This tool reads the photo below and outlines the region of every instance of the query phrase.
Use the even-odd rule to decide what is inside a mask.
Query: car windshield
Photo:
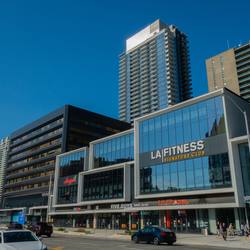
[[[160,227],[159,229],[162,231],[169,232],[171,232],[171,230],[167,228]]]
[[[37,241],[37,239],[31,232],[25,231],[19,231],[15,232],[4,232],[4,243],[11,243],[18,242],[22,242]]]

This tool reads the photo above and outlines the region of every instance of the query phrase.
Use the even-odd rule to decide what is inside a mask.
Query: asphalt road
[[[186,246],[178,244],[178,242],[172,246],[165,245],[156,246],[149,244],[144,243],[136,244],[132,242],[127,241],[115,240],[103,239],[89,238],[85,238],[81,236],[77,236],[55,235],[55,234],[50,238],[44,238],[43,241],[48,247],[49,250],[78,250],[82,249],[87,250],[141,250],[156,250],[154,249],[161,250],[201,250],[226,250],[226,248],[211,247],[203,246]],[[236,250],[238,249],[233,249]]]

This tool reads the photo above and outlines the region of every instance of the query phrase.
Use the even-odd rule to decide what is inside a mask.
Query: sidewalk
[[[205,236],[198,234],[177,234],[177,245],[198,245],[220,247],[225,247],[237,249],[239,248],[244,249],[250,249],[250,239],[246,239],[246,237],[235,236],[233,237],[228,237],[227,241],[224,241],[223,239],[213,235]],[[65,235],[80,236],[90,238],[108,239],[113,240],[115,239],[118,240],[130,241],[132,236],[124,234],[124,231],[118,230],[119,231],[109,230],[100,230],[86,229],[87,233],[77,232],[70,230],[66,232],[54,231],[55,234]]]

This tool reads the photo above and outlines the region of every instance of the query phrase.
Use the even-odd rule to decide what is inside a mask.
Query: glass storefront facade
[[[151,154],[152,161],[152,153],[155,150],[162,152],[165,147],[171,147],[177,151],[178,147],[182,145],[189,147],[189,144],[195,145],[194,143],[200,140],[204,140],[206,145],[206,139],[218,140],[217,137],[221,135],[225,135],[225,126],[223,106],[222,101],[222,97],[218,96],[171,112],[167,112],[157,116],[139,122],[139,152],[141,158]],[[179,160],[173,159],[166,162],[154,163],[151,161],[146,162],[140,159],[140,193],[144,194],[166,192],[174,192],[194,190],[218,188],[231,186],[231,181],[228,154],[227,151],[220,154],[214,154],[210,155],[206,148],[203,152],[190,159],[184,155],[183,160]]]
[[[114,137],[98,143],[93,144],[93,148],[94,168],[98,168],[112,165],[116,164],[130,161],[134,160],[134,135],[132,130],[130,133],[125,134],[118,137]]]
[[[83,150],[79,151],[69,154],[60,156],[59,161],[59,174],[58,185],[57,200],[57,204],[64,204],[75,203],[77,202],[78,180],[78,173],[82,172],[84,169],[85,160],[86,156],[86,149],[84,148]]]
[[[88,159],[89,165],[85,168],[79,165],[74,167],[73,160],[69,160],[70,154],[64,159],[60,157],[58,195],[59,204],[76,203],[71,206],[56,206],[54,215],[60,223],[71,223],[75,227],[89,227],[105,229],[121,229],[134,230],[142,228],[146,225],[157,225],[170,228],[177,232],[200,232],[207,227],[209,233],[216,233],[216,222],[219,221],[234,224],[236,229],[240,228],[240,223],[246,221],[246,217],[243,205],[250,193],[250,156],[246,137],[238,132],[241,128],[241,120],[231,121],[237,111],[225,101],[225,97],[220,93],[212,93],[192,100],[148,115],[135,120],[134,129],[91,142]],[[67,211],[67,216],[62,217],[62,211]],[[76,186],[79,178],[80,187]],[[243,195],[242,181],[245,189]]]
[[[83,194],[82,201],[101,200],[112,199],[116,199],[123,198],[124,184],[124,171],[123,167],[118,169],[113,169],[113,170],[90,174],[84,175],[83,182]]]

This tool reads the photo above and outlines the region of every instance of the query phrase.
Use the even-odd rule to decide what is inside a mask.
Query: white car
[[[44,245],[42,241],[40,241],[38,237],[30,231],[28,230],[0,230],[0,250],[48,250],[48,248]]]

